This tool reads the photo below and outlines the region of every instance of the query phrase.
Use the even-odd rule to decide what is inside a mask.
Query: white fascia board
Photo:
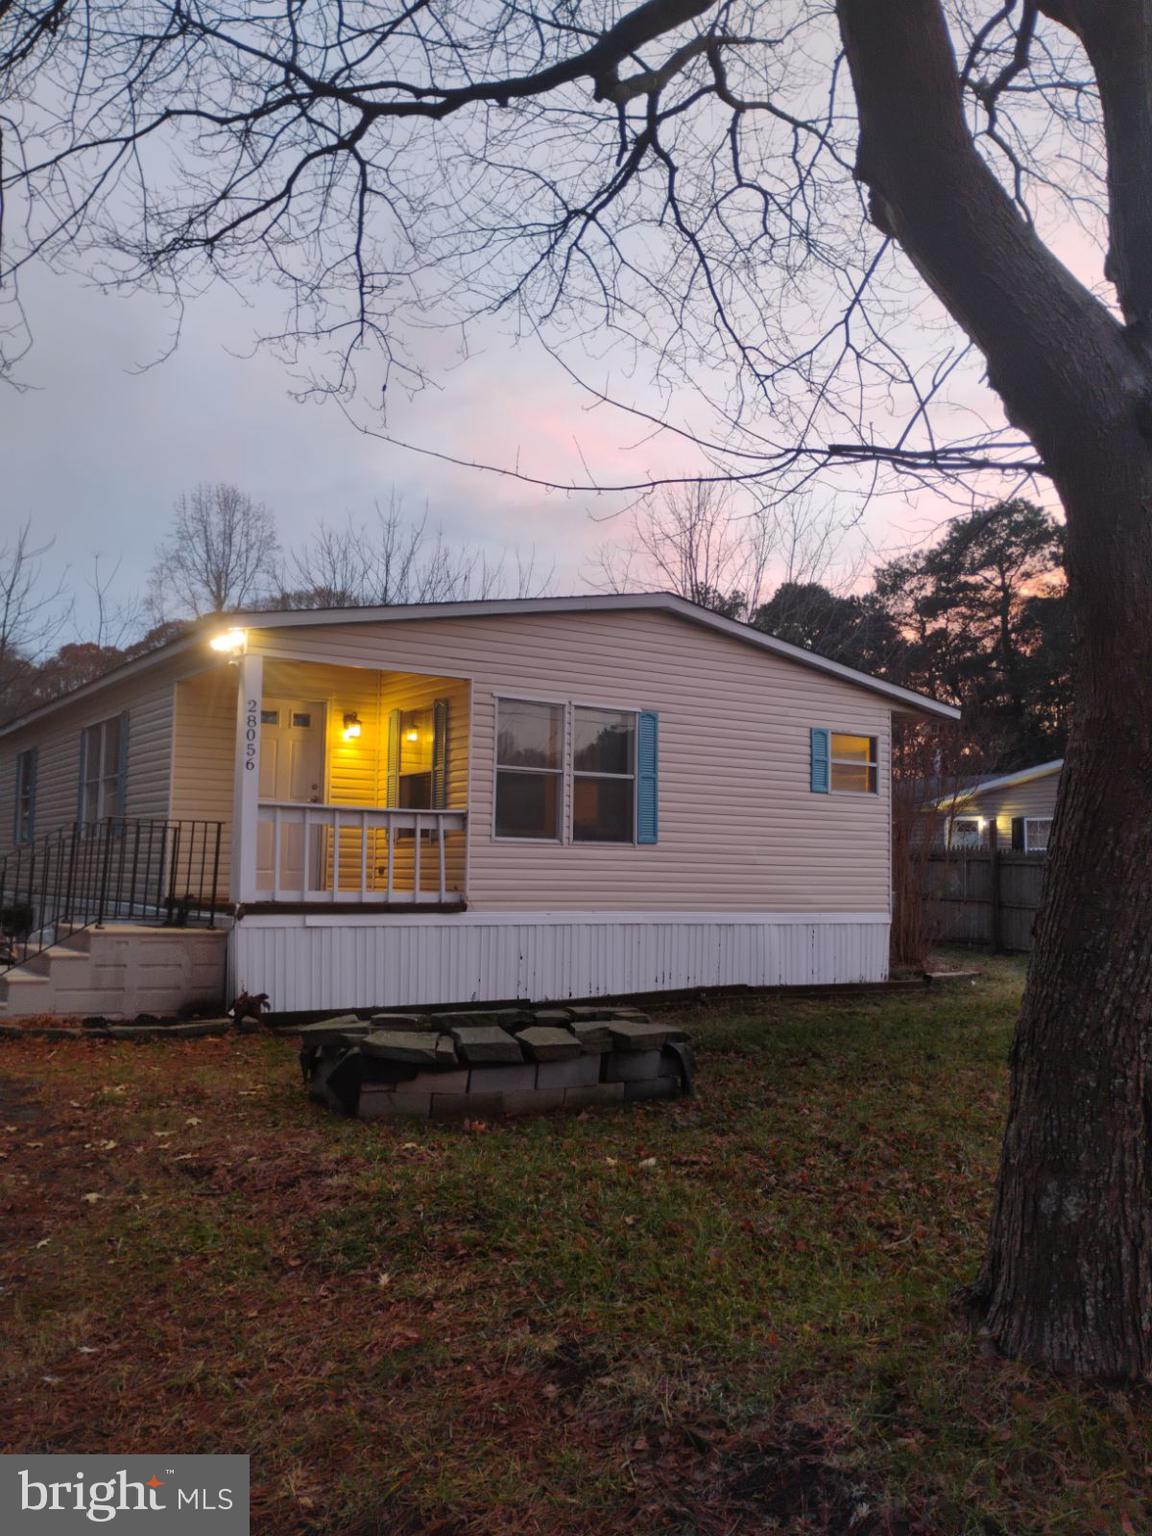
[[[1010,774],[997,777],[938,798],[934,803],[939,808],[967,802],[997,790],[1014,787],[1061,772],[1064,760],[1058,759]]]

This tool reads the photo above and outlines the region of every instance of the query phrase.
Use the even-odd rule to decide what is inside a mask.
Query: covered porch
[[[243,651],[227,667],[179,685],[174,783],[181,802],[199,803],[211,785],[197,783],[197,765],[205,757],[201,736],[217,733],[217,752],[226,751],[230,772],[216,790],[228,830],[228,888],[235,908],[256,911],[460,909],[466,901],[468,755],[470,734],[470,684],[464,679],[359,665],[298,660]],[[224,707],[231,705],[227,743],[222,738]]]

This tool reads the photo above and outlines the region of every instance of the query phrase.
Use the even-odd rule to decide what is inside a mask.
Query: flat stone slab
[[[531,1016],[531,1022],[542,1026],[557,1027],[569,1024],[574,1016],[573,1011],[565,1008],[533,1009]]]
[[[342,1037],[358,1038],[372,1032],[373,1025],[354,1019],[350,1021],[335,1020],[331,1021],[325,1020],[301,1026],[292,1032],[299,1035],[303,1044],[320,1044]]]
[[[413,1065],[435,1068],[437,1064],[437,1049],[438,1037],[431,1033],[380,1031],[365,1035],[359,1042],[361,1050],[366,1056]]]
[[[531,1059],[540,1062],[569,1059],[583,1054],[583,1048],[579,1039],[567,1029],[537,1025],[521,1030],[517,1038]]]
[[[454,1070],[458,1064],[458,1054],[455,1044],[448,1035],[441,1035],[437,1038],[436,1051],[436,1060],[437,1070],[442,1071]]]
[[[407,1013],[402,1014],[384,1014],[372,1015],[371,1028],[377,1031],[401,1031],[405,1032],[422,1031],[437,1027],[426,1015]]]
[[[659,1050],[674,1037],[682,1037],[682,1033],[671,1028],[646,1021],[623,1019],[613,1019],[609,1025],[613,1046],[620,1051],[646,1051]]]
[[[429,1025],[451,1032],[459,1028],[495,1027],[508,1030],[533,1021],[531,1011],[523,1008],[504,1008],[496,1009],[457,1010],[429,1016]]]
[[[517,1040],[503,1030],[493,1026],[469,1026],[453,1028],[450,1033],[456,1045],[459,1056],[470,1065],[492,1062],[508,1063],[522,1061],[523,1055]]]
[[[611,1026],[609,1021],[597,1020],[575,1020],[571,1026],[572,1033],[579,1042],[582,1050],[587,1054],[602,1054],[611,1049],[612,1043]]]

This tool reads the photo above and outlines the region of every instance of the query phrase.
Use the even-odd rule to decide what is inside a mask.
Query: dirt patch
[[[916,1528],[877,1497],[860,1474],[835,1465],[828,1443],[818,1432],[805,1428],[784,1433],[777,1445],[768,1444],[752,1459],[740,1458],[721,1494],[729,1507],[778,1522],[773,1528],[804,1536],[902,1536],[915,1536]]]

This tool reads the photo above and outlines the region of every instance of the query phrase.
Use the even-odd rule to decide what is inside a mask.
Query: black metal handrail
[[[21,846],[0,859],[0,973],[36,956],[51,944],[82,929],[113,920],[136,920],[174,926],[198,924],[215,927],[222,848],[222,823],[212,821],[110,818],[97,822],[73,825]]]

